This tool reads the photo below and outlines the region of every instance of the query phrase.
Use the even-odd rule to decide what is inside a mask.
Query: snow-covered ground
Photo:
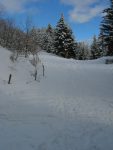
[[[40,53],[40,58],[42,62],[45,66],[45,75],[43,78],[42,71],[42,63],[39,64],[38,73],[38,77],[37,81],[34,81],[33,72],[34,74],[34,68],[31,64],[28,58],[19,58],[17,62],[13,63],[11,61],[9,58],[11,54],[10,52],[0,47],[0,150],[113,150],[113,65],[105,65],[105,58],[89,61],[76,61],[72,59],[68,60],[54,56],[44,53]],[[12,75],[12,80],[10,85],[7,84],[8,78],[10,72]]]

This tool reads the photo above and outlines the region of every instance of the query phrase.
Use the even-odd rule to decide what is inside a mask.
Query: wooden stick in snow
[[[9,85],[11,82],[12,75],[10,73],[8,83]]]

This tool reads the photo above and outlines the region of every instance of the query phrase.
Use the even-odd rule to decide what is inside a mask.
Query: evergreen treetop
[[[113,0],[110,0],[110,7],[104,10],[103,12],[105,15],[103,18],[102,22],[101,23],[100,33],[101,43],[103,45],[102,47],[106,48],[107,52],[106,51],[106,55],[113,55]]]
[[[76,46],[72,32],[72,31],[69,26],[65,23],[64,17],[62,14],[61,17],[57,24],[55,31],[55,40],[56,54],[57,54],[66,58],[75,58],[75,54],[74,51],[76,47]]]
[[[95,35],[94,34],[93,39],[91,46],[91,59],[95,59],[99,58],[102,54],[101,55],[101,50],[99,46],[99,41]]]

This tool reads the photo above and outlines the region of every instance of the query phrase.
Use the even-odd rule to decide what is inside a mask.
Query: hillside
[[[22,57],[18,59],[14,64],[9,58],[12,53],[3,48],[0,48],[0,150],[108,150],[113,150],[113,141],[112,143],[113,135],[113,65],[105,65],[105,58],[95,60],[85,61],[81,61],[70,59],[66,59],[58,57],[42,52],[39,55],[41,62],[38,68],[38,77],[37,81],[34,81],[33,72],[34,74],[34,67],[30,64],[31,57],[26,59]],[[7,84],[8,78],[10,72],[12,75],[12,80],[10,85]],[[43,78],[42,69],[42,62],[45,67],[45,75]]]

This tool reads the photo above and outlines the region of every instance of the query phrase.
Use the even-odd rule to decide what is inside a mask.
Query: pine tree
[[[76,46],[73,35],[72,36],[72,31],[66,23],[65,24],[64,16],[62,15],[58,23],[57,24],[55,31],[55,42],[56,54],[62,56],[66,58],[75,58],[75,54],[74,51],[76,47]]]
[[[106,9],[102,12],[106,15],[103,17],[103,19],[101,23],[100,33],[100,37],[102,45],[102,47],[106,48],[106,55],[113,55],[113,0],[110,0],[110,4],[111,3],[109,8]]]
[[[91,59],[96,59],[100,57],[102,55],[101,52],[99,45],[99,42],[95,35],[94,34],[93,40],[91,46]]]
[[[47,26],[46,32],[52,36],[53,34],[53,29],[51,25],[52,24],[48,24],[48,28]]]
[[[85,60],[90,58],[90,51],[88,43],[84,42],[79,42],[77,45],[76,55],[76,59],[81,60]]]
[[[55,51],[55,47],[54,46],[55,40],[54,42],[55,38],[55,35],[54,30],[50,24],[49,24],[46,30],[47,44],[46,48],[47,52],[52,53],[56,52]]]

